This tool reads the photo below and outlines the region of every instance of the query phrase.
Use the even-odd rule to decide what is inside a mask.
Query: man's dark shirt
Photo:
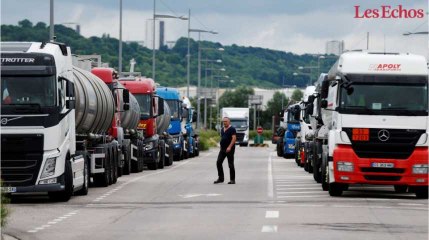
[[[225,132],[223,127],[221,130],[221,137],[220,146],[222,151],[226,151],[232,140],[232,136],[235,135],[236,135],[236,130],[234,127],[230,126]],[[231,150],[233,150],[235,149],[235,145],[234,143]]]

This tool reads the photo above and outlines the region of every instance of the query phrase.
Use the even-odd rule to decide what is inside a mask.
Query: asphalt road
[[[418,200],[411,194],[395,194],[391,186],[364,186],[352,187],[341,197],[331,197],[301,168],[297,167],[294,161],[277,157],[272,146],[268,148],[236,148],[236,185],[227,185],[229,174],[226,159],[224,165],[226,183],[214,185],[217,175],[215,164],[217,155],[217,149],[201,153],[200,157],[177,162],[163,170],[152,171],[146,170],[142,173],[121,177],[116,184],[106,188],[91,188],[89,195],[73,197],[68,203],[50,203],[45,196],[28,196],[15,198],[9,206],[11,212],[7,227],[2,231],[23,240],[59,240],[154,239],[202,239],[206,240],[231,239],[359,239],[391,240],[396,239],[428,239],[428,200]]]

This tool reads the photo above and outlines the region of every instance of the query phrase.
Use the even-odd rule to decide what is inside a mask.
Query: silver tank
[[[121,118],[122,126],[124,130],[129,129],[137,129],[140,117],[140,108],[136,98],[130,93],[130,101],[129,106],[130,104],[130,110],[126,111],[121,114]]]
[[[171,114],[170,108],[169,107],[166,101],[164,101],[164,114],[159,116],[156,118],[157,130],[157,134],[161,134],[164,132],[166,132],[170,124]]]
[[[87,134],[92,133],[97,134],[101,134],[106,132],[112,123],[115,111],[115,107],[113,95],[107,85],[100,79],[88,71],[73,66],[73,73],[75,86],[76,104],[75,110],[76,114],[76,133],[81,134]]]

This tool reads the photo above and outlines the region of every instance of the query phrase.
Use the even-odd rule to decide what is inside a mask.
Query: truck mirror
[[[163,115],[164,113],[164,99],[160,97],[158,97],[158,115]]]
[[[182,111],[182,118],[188,118],[188,109],[184,108]]]
[[[124,111],[128,111],[130,108],[130,107],[129,103],[124,103],[123,107]]]
[[[69,109],[75,109],[75,100],[66,100],[66,108]]]
[[[308,104],[306,110],[306,114],[308,115],[312,115],[313,113],[313,104],[311,103],[312,104]]]
[[[192,122],[196,122],[197,120],[197,113],[194,111],[192,114]]]
[[[283,110],[278,113],[278,114],[280,117],[284,117],[284,111]]]
[[[322,83],[320,97],[321,95],[322,100],[323,99],[328,97],[329,86],[329,82],[328,80],[324,80]]]
[[[74,83],[66,79],[64,79],[66,82],[66,97],[70,97],[71,98],[75,97],[74,84]]]
[[[326,109],[328,105],[328,101],[325,99],[323,101],[322,99],[320,104],[321,108]]]
[[[128,89],[123,89],[123,100],[125,104],[129,104],[130,100],[130,93]]]
[[[315,98],[315,96],[314,95],[310,95],[308,98],[308,102],[311,103],[313,103]]]

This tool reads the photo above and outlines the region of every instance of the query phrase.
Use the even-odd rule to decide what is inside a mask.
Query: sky
[[[369,32],[369,51],[408,52],[423,55],[429,59],[428,34],[403,36],[404,32],[415,32],[428,31],[428,0],[283,0],[156,0],[156,14],[165,14],[179,16],[186,16],[191,8],[191,28],[218,31],[218,35],[206,34],[201,34],[201,39],[218,42],[224,45],[236,44],[240,46],[249,46],[266,48],[302,54],[306,53],[317,54],[324,54],[326,41],[343,40],[347,50],[367,48],[367,32]],[[79,23],[81,27],[81,34],[86,37],[93,36],[101,36],[104,32],[113,37],[119,37],[119,0],[54,0],[55,24],[70,22]],[[146,26],[153,13],[153,0],[123,0],[123,40],[145,41],[147,31]],[[41,22],[49,23],[49,0],[1,0],[1,24],[16,24],[23,19],[28,19],[34,23]],[[370,19],[355,18],[355,6],[359,6],[360,14],[367,9],[378,9],[386,5],[396,8],[399,4],[405,9],[422,9],[425,13],[424,18],[402,18]],[[174,19],[164,19],[166,28],[166,40],[171,41],[187,36],[188,21]],[[198,39],[197,33],[192,33],[191,38]]]

